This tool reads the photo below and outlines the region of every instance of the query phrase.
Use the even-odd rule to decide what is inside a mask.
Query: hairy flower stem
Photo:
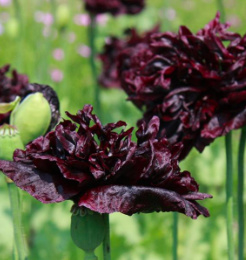
[[[230,131],[226,136],[225,138],[226,152],[226,203],[227,221],[226,219],[227,225],[227,232],[228,252],[228,258],[229,260],[233,260],[234,259],[234,255],[233,234],[233,177],[232,173],[233,169],[232,154],[232,135]]]
[[[244,194],[243,189],[244,191],[244,155],[246,139],[246,127],[244,127],[241,132],[240,142],[239,146],[238,155],[238,183],[237,192],[238,198],[237,202],[238,206],[238,230],[239,228],[238,235],[238,260],[243,260],[244,258],[244,205],[243,200]]]
[[[173,260],[177,260],[178,258],[178,253],[177,255],[178,249],[178,214],[177,212],[173,212]]]
[[[12,214],[13,221],[14,237],[14,246],[15,250],[13,250],[17,252],[17,259],[20,260],[27,260],[27,248],[24,235],[23,234],[23,230],[21,218],[21,205],[20,200],[19,191],[15,184],[9,181],[7,181],[8,188],[10,201]]]
[[[91,50],[91,54],[89,58],[92,76],[94,82],[94,86],[95,110],[99,117],[100,119],[101,117],[101,110],[100,93],[100,89],[97,81],[98,77],[95,60],[96,58],[95,37],[96,39],[96,24],[95,17],[96,16],[92,15],[90,16],[91,20],[90,24],[88,28],[88,35],[89,45]]]
[[[110,227],[109,218],[109,214],[106,214],[104,215],[105,219],[105,227],[106,231],[104,240],[103,241],[103,252],[104,260],[110,260],[111,258],[111,253],[110,255],[111,250],[110,245]]]
[[[225,9],[224,5],[223,0],[217,0],[217,7],[220,12],[221,18],[220,18],[223,23],[224,23],[226,19],[225,14]]]

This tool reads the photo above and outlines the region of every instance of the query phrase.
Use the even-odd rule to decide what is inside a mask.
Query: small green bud
[[[62,5],[59,5],[57,9],[56,14],[57,23],[60,28],[64,28],[68,23],[70,19],[70,12],[68,6],[69,5],[64,4],[60,4]]]
[[[96,212],[93,212],[88,209],[83,208],[83,214],[76,214],[74,213],[71,218],[71,236],[73,240],[74,243],[80,248],[85,251],[86,255],[88,255],[88,259],[90,259],[89,256],[93,256],[94,254],[94,250],[102,243],[105,236],[106,230],[104,218],[104,214],[100,214]]]
[[[9,160],[9,161],[13,160],[13,152],[17,149],[24,149],[24,145],[23,144],[19,133],[15,127],[5,124],[0,127],[0,159],[3,160]]]
[[[17,96],[14,101],[13,101],[9,103],[0,103],[0,114],[4,114],[13,110],[14,109],[16,105],[18,105],[21,99],[19,96]]]
[[[38,137],[45,134],[49,127],[51,120],[51,111],[50,106],[48,102],[41,92],[36,92],[36,93],[28,95],[19,105],[15,107],[15,108],[11,114],[10,119],[10,124],[17,127],[20,133],[21,138],[24,145],[28,143]]]

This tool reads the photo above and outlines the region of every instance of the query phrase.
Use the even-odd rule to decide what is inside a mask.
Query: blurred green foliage
[[[9,5],[4,6],[0,4],[0,65],[9,64],[20,73],[27,74],[31,82],[36,82],[51,85],[58,93],[61,103],[62,116],[67,109],[73,113],[82,108],[84,104],[94,102],[93,82],[91,77],[88,59],[87,32],[86,26],[76,24],[76,16],[85,14],[81,1],[55,0],[46,1],[40,0],[19,0],[19,5],[15,5],[18,1],[14,1]],[[214,198],[201,203],[210,210],[211,217],[207,219],[201,217],[196,220],[192,220],[180,214],[179,221],[179,243],[178,254],[180,260],[209,260],[226,259],[225,199],[225,162],[224,139],[219,138],[201,154],[194,150],[181,165],[182,170],[190,170],[200,185],[200,191],[212,194]],[[152,260],[171,259],[172,245],[172,213],[141,214],[130,217],[115,213],[110,216],[111,224],[112,260]],[[54,205],[44,205],[30,197],[27,193],[21,192],[23,200],[23,223],[30,249],[30,260],[54,259],[67,260],[83,259],[83,253],[73,245],[70,236],[70,208],[73,204],[69,201]],[[112,34],[121,36],[126,27],[136,27],[141,31],[149,29],[159,22],[163,30],[177,31],[180,25],[187,25],[194,33],[201,28],[214,17],[217,10],[217,2],[213,0],[148,0],[146,8],[141,14],[134,16],[120,16],[115,18],[110,16],[102,16],[102,22],[98,26],[97,49],[101,50],[106,37]],[[122,91],[115,89],[101,91],[103,123],[121,120],[127,121],[129,127],[134,126],[141,113],[130,102],[126,102],[126,96]],[[5,260],[11,259],[13,234],[7,188],[2,174],[0,177],[0,259]],[[245,5],[245,0],[229,0],[224,1],[227,18],[232,24],[231,30],[244,34],[246,30]],[[55,22],[48,26],[39,21],[41,14],[51,14]],[[237,147],[239,139],[239,131],[234,131],[234,156],[236,160]],[[61,49],[64,57],[59,60],[54,59],[54,53],[55,49]],[[234,164],[235,175],[234,179],[236,192],[236,169]],[[235,221],[235,235],[237,232],[237,226]],[[101,247],[97,251],[101,256]],[[236,220],[236,203],[234,203]],[[45,23],[49,23],[48,15]],[[57,78],[52,80],[51,74]]]

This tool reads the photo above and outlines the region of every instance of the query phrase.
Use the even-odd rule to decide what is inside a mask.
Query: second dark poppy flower
[[[246,124],[246,37],[227,31],[229,25],[219,23],[219,12],[213,20],[196,34],[191,33],[187,27],[181,26],[178,33],[169,32],[152,34],[148,44],[138,44],[133,54],[130,49],[127,57],[128,67],[120,66],[119,74],[121,78],[122,87],[127,93],[131,101],[139,108],[145,108],[143,119],[139,121],[139,126],[143,121],[148,123],[155,114],[161,120],[159,136],[166,136],[171,143],[183,141],[184,149],[180,158],[184,158],[189,152],[192,147],[196,147],[200,152],[217,137],[227,134],[231,130],[240,128]]]
[[[145,0],[109,0],[111,1],[105,0],[82,0],[85,4],[85,9],[89,12],[95,15],[98,14],[105,13],[109,13],[113,15],[126,14],[136,14],[138,13],[144,8],[145,4]]]
[[[99,54],[99,58],[102,64],[102,71],[99,77],[99,82],[103,87],[110,88],[121,88],[120,78],[119,75],[119,71],[127,69],[130,64],[129,60],[131,56],[138,51],[135,47],[139,44],[148,46],[149,42],[150,42],[150,38],[153,33],[159,32],[159,26],[157,25],[152,29],[146,32],[141,34],[137,32],[136,28],[125,30],[124,34],[125,38],[119,38],[112,36],[107,38],[105,43],[103,52]]]

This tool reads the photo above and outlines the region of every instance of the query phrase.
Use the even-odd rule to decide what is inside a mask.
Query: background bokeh
[[[60,98],[62,115],[67,110],[74,113],[86,103],[94,103],[93,80],[90,73],[89,60],[90,50],[87,40],[87,33],[89,18],[82,5],[82,0],[18,0],[0,0],[0,65],[9,64],[19,72],[28,75],[30,81],[50,85],[56,90]],[[210,210],[211,218],[199,217],[196,221],[179,214],[179,245],[178,252],[180,260],[209,260],[226,259],[227,250],[225,220],[225,161],[224,138],[219,138],[201,154],[193,150],[186,160],[181,163],[181,169],[190,171],[200,185],[200,191],[212,194],[215,198],[201,202]],[[115,18],[109,15],[101,15],[97,17],[97,36],[96,43],[97,51],[101,50],[107,36],[112,35],[122,36],[125,28],[136,27],[140,32],[152,28],[156,23],[160,23],[162,30],[177,31],[180,25],[187,25],[194,33],[215,17],[218,7],[217,0],[148,0],[144,11],[136,16],[123,15]],[[112,260],[119,260],[167,260],[171,259],[172,245],[172,213],[139,214],[130,217],[115,213],[110,216],[111,226]],[[73,203],[69,201],[53,205],[43,205],[22,191],[23,205],[23,223],[30,249],[30,260],[57,259],[62,260],[83,259],[83,253],[74,246],[70,237],[70,209]],[[123,120],[127,122],[129,127],[134,126],[141,113],[131,103],[126,101],[126,95],[119,89],[104,89],[101,93],[103,123]],[[8,193],[3,175],[0,175],[0,260],[8,260],[12,258],[13,234]],[[245,35],[246,29],[246,0],[224,0],[226,18],[231,24],[231,30]],[[234,145],[234,158],[238,149],[239,131],[235,131],[233,135]],[[234,189],[236,192],[236,165],[234,165]],[[237,206],[235,201],[235,220]],[[237,231],[237,226],[235,221],[235,235]],[[98,62],[98,72],[101,64]],[[101,254],[100,247],[97,253]]]

